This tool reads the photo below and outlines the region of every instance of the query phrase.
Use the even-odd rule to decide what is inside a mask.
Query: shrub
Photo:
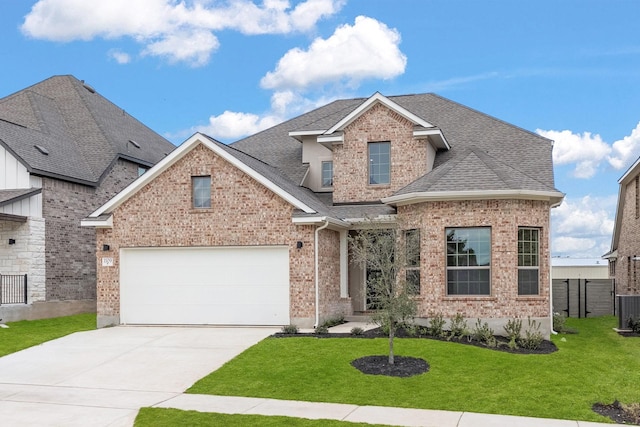
[[[315,333],[321,335],[327,335],[329,332],[328,327],[324,324],[317,326],[315,330]]]
[[[298,327],[296,325],[290,324],[291,325],[286,325],[282,327],[282,333],[287,334],[297,334],[299,331]]]
[[[478,319],[472,333],[473,338],[478,341],[485,344],[489,347],[497,347],[497,341],[494,335],[494,332],[492,328],[490,328],[487,322],[482,323],[480,319]]]
[[[635,318],[631,317],[628,320],[628,326],[632,331],[636,333],[640,333],[640,317],[633,319]]]
[[[524,336],[519,338],[518,342],[522,347],[526,349],[533,350],[537,349],[544,340],[542,333],[539,331],[541,324],[530,318],[528,318],[528,325]]]
[[[350,332],[352,334],[350,335],[358,336],[362,335],[364,332],[364,330],[360,327],[353,327]]]
[[[429,322],[429,326],[427,328],[427,333],[432,336],[437,337],[443,337],[445,334],[444,330],[444,326],[446,322],[442,313],[435,313],[432,314]]]
[[[344,316],[341,315],[339,316],[328,319],[323,322],[321,326],[326,326],[324,327],[330,328],[345,323]]]
[[[564,332],[566,328],[566,315],[563,313],[554,312],[553,315],[553,330],[560,333]]]
[[[468,333],[467,326],[467,322],[461,313],[457,313],[451,320],[450,324],[450,328],[449,339],[454,338],[460,338]]]
[[[518,345],[517,343],[520,337],[522,327],[522,323],[521,319],[513,319],[508,321],[506,325],[504,326],[504,330],[507,335],[507,339],[509,340],[508,346],[513,349],[517,349]]]

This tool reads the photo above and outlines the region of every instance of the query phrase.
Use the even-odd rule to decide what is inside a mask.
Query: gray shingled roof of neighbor
[[[0,143],[22,162],[32,174],[48,176],[96,186],[117,158],[124,158],[145,166],[152,166],[176,147],[171,143],[73,76],[66,75],[52,77],[0,100]],[[47,155],[35,146],[43,147]]]
[[[463,191],[517,189],[541,191],[555,191],[552,158],[552,141],[528,131],[434,94],[419,94],[387,97],[392,101],[440,129],[451,146],[449,151],[438,151],[433,170],[401,190],[398,194],[426,191]],[[329,129],[364,102],[366,98],[339,100],[232,144],[236,148],[260,159],[279,169],[295,183],[300,183],[307,168],[301,161],[302,144],[288,134],[292,131],[313,131]]]
[[[20,189],[0,190],[0,207],[8,204],[13,203],[26,198],[32,195],[40,193],[43,190],[39,188],[30,188],[26,189]]]

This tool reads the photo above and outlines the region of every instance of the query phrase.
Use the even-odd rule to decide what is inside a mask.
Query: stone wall
[[[31,217],[25,222],[0,221],[0,274],[15,275],[27,274],[28,285],[27,292],[28,303],[36,302],[45,300],[45,268],[44,219]],[[16,243],[12,245],[8,244],[9,239],[14,239]]]

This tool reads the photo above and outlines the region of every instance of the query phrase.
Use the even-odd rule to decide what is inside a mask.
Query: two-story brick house
[[[0,275],[4,276],[0,290],[0,317],[5,321],[53,316],[95,310],[96,293],[95,230],[80,227],[80,220],[114,195],[173,150],[175,146],[96,92],[94,88],[69,75],[52,77],[0,100]],[[15,301],[15,283],[4,280],[11,276],[27,277],[26,300],[21,304],[5,304]]]
[[[612,239],[611,250],[602,257],[609,260],[610,277],[614,280],[614,287],[617,295],[640,295],[640,161],[640,157],[625,173],[619,180],[619,191]]]
[[[248,324],[313,326],[332,316],[365,313],[371,309],[367,296],[367,269],[350,261],[347,236],[363,227],[401,224],[408,241],[420,249],[406,273],[417,287],[420,319],[439,312],[450,318],[459,312],[468,318],[485,318],[497,327],[513,317],[531,317],[542,322],[547,334],[550,330],[550,209],[560,203],[564,195],[554,188],[551,141],[433,94],[386,97],[378,93],[369,98],[336,101],[228,146],[197,133],[137,181],[86,218],[83,225],[97,227],[98,261],[98,325],[125,323]]]

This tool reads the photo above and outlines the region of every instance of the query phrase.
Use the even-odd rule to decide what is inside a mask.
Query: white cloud
[[[210,116],[209,123],[205,126],[198,126],[193,129],[218,139],[236,139],[243,136],[255,133],[275,125],[281,121],[280,117],[268,114],[261,117],[256,114],[226,111],[217,116]]]
[[[577,257],[599,257],[609,250],[614,224],[614,219],[617,197],[615,195],[606,197],[585,196],[577,200],[566,198],[562,205],[552,210],[552,251],[554,255]]]
[[[209,61],[211,53],[219,48],[219,43],[216,37],[211,33],[207,31],[194,31],[190,33],[182,32],[170,34],[161,40],[149,44],[143,51],[143,55],[163,56],[173,63],[182,61],[190,63],[193,66],[200,66],[204,65]]]
[[[560,236],[562,237],[555,238],[552,243],[553,250],[558,252],[574,254],[583,254],[586,252],[588,252],[596,246],[596,242],[594,239],[586,238],[577,238],[565,236]],[[603,254],[600,253],[596,256],[598,257]]]
[[[107,39],[130,37],[144,46],[142,50],[145,54],[165,57],[172,61],[184,61],[196,66],[204,64],[218,47],[218,41],[213,32],[224,30],[234,30],[246,34],[284,34],[311,30],[319,20],[337,13],[343,6],[344,0],[304,0],[291,9],[290,1],[278,0],[265,0],[259,5],[249,0],[233,0],[221,6],[217,2],[190,0],[183,1],[171,0],[113,0],[96,2],[83,0],[38,0],[27,15],[21,28],[23,33],[33,38],[66,42],[76,40],[91,40],[99,37]]]
[[[611,147],[597,134],[593,135],[589,132],[585,132],[582,134],[576,134],[568,130],[558,131],[537,129],[536,132],[545,137],[555,141],[553,151],[553,162],[558,165],[573,163],[577,164],[573,173],[576,178],[590,178],[594,176],[600,163],[604,160],[611,151]]]
[[[614,168],[619,170],[630,166],[640,155],[640,121],[630,135],[626,136],[622,139],[614,142],[612,146],[613,150],[613,154],[608,157],[609,162]]]
[[[275,70],[266,74],[261,81],[261,87],[269,89],[303,89],[331,82],[342,82],[353,86],[358,85],[360,81],[370,78],[389,79],[404,73],[407,58],[398,48],[401,38],[397,30],[388,28],[385,24],[368,17],[358,16],[353,26],[347,24],[340,27],[327,39],[316,38],[307,50],[296,48],[290,50],[279,61]]]
[[[128,54],[119,50],[115,49],[108,51],[108,56],[116,61],[117,63],[122,64],[128,64],[131,60],[131,56]]]

